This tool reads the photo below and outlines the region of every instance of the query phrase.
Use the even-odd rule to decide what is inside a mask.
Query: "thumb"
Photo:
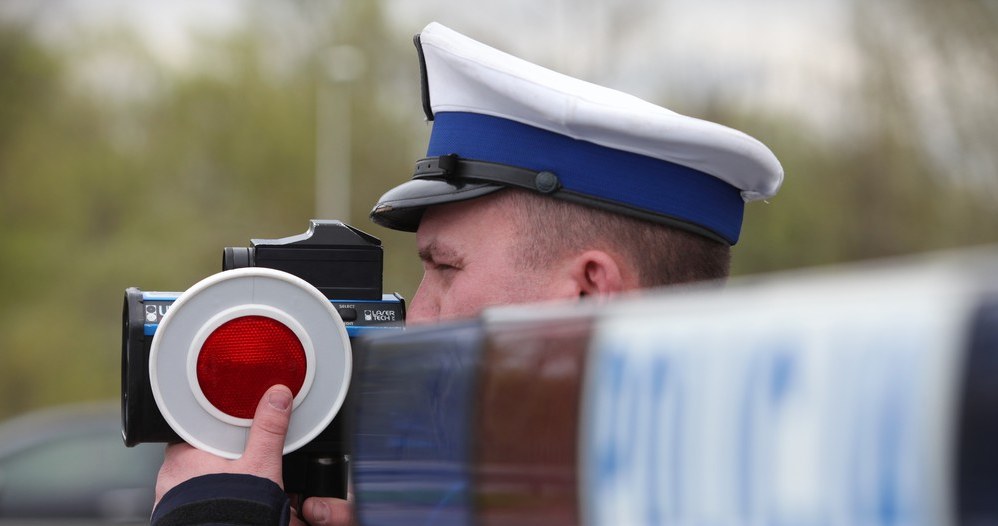
[[[245,449],[241,460],[243,464],[257,474],[271,479],[283,487],[281,473],[282,460],[285,438],[290,420],[293,397],[291,391],[283,385],[275,385],[265,393],[258,404],[248,436]]]

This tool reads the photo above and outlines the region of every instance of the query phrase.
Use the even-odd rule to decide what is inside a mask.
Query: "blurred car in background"
[[[156,476],[163,457],[163,444],[145,444],[132,448],[125,447],[122,441],[120,427],[120,404],[116,402],[75,404],[40,410],[0,423],[0,526],[57,524],[70,525],[148,524],[153,501]]]

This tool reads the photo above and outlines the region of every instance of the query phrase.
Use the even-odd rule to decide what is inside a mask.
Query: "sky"
[[[836,146],[862,142],[868,115],[859,100],[870,85],[863,69],[868,57],[857,46],[853,23],[856,0],[555,0],[540,2],[533,0],[381,0],[387,22],[399,36],[387,45],[408,46],[409,37],[434,20],[485,43],[557,71],[627,92],[687,115],[719,103],[729,112],[769,116],[773,122],[791,121],[821,142]],[[138,30],[162,63],[180,68],[201,56],[189,35],[223,31],[240,26],[252,4],[265,7],[274,32],[266,36],[276,45],[311,49],[302,29],[310,22],[285,4],[243,0],[53,0],[41,3],[30,0],[3,0],[0,13],[30,13],[48,42],[73,47],[75,31],[108,26],[113,20]],[[993,179],[993,158],[989,144],[972,144],[967,154],[968,139],[987,135],[994,127],[988,118],[964,132],[968,117],[993,114],[994,103],[979,111],[974,107],[954,117],[940,100],[943,85],[957,83],[976,67],[971,63],[958,72],[942,57],[916,49],[920,32],[891,10],[899,6],[886,1],[880,10],[866,9],[867,23],[904,55],[897,72],[921,76],[905,82],[899,96],[918,109],[917,126],[938,165],[961,164],[953,173],[975,173],[977,179]],[[122,64],[113,60],[79,65],[80,83],[96,85],[92,89],[114,93],[115,86],[106,87],[107,79],[140,78]],[[147,87],[128,86],[116,97],[123,97],[156,87],[153,80]],[[332,9],[339,4],[334,0],[315,0],[301,5]],[[984,74],[984,86],[990,90],[991,77]],[[969,84],[957,87],[975,95]],[[997,195],[998,183],[988,183]]]
[[[824,0],[758,0],[750,3],[736,0],[617,0],[559,0],[542,4],[525,0],[476,3],[471,9],[468,2],[456,0],[386,0],[387,11],[396,28],[413,34],[432,19],[511,53],[562,72],[647,98],[661,97],[663,90],[679,91],[678,97],[711,97],[719,95],[736,104],[754,104],[761,101],[818,123],[836,117],[836,108],[822,109],[822,93],[839,85],[848,85],[856,76],[856,55],[848,37],[848,14],[843,2]],[[494,20],[512,20],[516,24],[496,24]],[[683,89],[693,86],[710,86],[704,90]]]
[[[828,90],[847,86],[857,77],[856,54],[849,44],[846,3],[832,0],[757,0],[749,3],[736,0],[556,0],[540,3],[530,0],[480,1],[458,0],[382,0],[389,23],[406,36],[417,33],[429,21],[437,21],[508,52],[559,71],[647,98],[668,97],[674,100],[723,97],[727,103],[750,108],[759,104],[811,121],[817,125],[838,117],[840,109],[826,103]],[[82,28],[104,26],[115,20],[136,28],[163,62],[181,67],[197,53],[187,35],[234,28],[243,20],[245,0],[62,0],[39,4],[26,0],[6,0],[0,10],[39,14],[39,29],[49,42],[72,46],[73,33],[66,31],[67,20]]]

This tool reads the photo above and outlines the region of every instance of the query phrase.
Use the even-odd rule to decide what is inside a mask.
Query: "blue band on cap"
[[[465,158],[511,165],[538,171],[549,171],[556,174],[565,190],[673,219],[697,225],[712,231],[732,244],[737,243],[743,216],[744,202],[738,189],[711,175],[677,164],[580,140],[503,118],[467,112],[440,112],[435,114],[427,156],[456,154]]]

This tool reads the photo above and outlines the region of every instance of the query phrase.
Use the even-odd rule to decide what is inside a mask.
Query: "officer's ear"
[[[639,283],[636,275],[630,267],[613,254],[599,250],[589,250],[573,257],[568,267],[569,276],[579,296],[585,296],[608,297],[627,290],[638,288]]]

